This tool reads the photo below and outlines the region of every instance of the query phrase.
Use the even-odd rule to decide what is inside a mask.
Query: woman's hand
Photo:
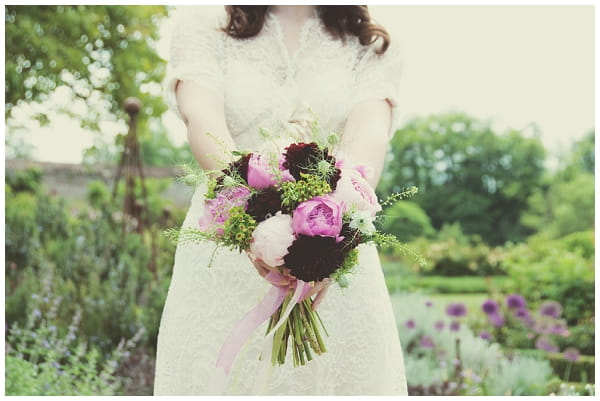
[[[272,271],[276,272],[288,279],[288,282],[295,278],[290,274],[290,270],[284,267],[281,272],[280,268],[267,265],[265,262],[258,258],[254,258],[251,253],[247,252],[249,258],[260,275],[264,278]],[[307,298],[317,294],[312,304],[312,309],[315,310],[322,301],[325,296],[331,282],[329,278],[322,281],[314,282],[314,286],[308,291]]]

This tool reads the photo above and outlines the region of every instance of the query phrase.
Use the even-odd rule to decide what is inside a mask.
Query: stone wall
[[[29,167],[36,167],[43,171],[43,184],[49,190],[67,199],[76,200],[84,200],[87,192],[87,187],[90,182],[96,180],[101,180],[107,184],[109,188],[113,187],[117,170],[117,166],[90,166],[79,164],[53,163],[25,160],[5,160],[5,167],[7,171],[16,171],[25,169]],[[180,171],[178,167],[144,167],[144,175],[148,178],[172,178],[172,183],[162,195],[166,199],[179,207],[188,207],[192,194],[191,188],[175,180]]]

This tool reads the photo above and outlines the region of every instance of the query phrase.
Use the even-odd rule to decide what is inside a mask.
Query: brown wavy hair
[[[372,22],[367,5],[356,5],[330,6],[317,6],[317,12],[327,31],[336,38],[345,41],[348,34],[358,36],[360,44],[367,46],[382,38],[383,42],[381,46],[376,52],[380,55],[386,51],[390,43],[390,36],[385,28]],[[225,6],[228,17],[228,23],[220,29],[230,36],[236,38],[248,38],[257,35],[263,27],[268,5],[251,5],[249,6]]]

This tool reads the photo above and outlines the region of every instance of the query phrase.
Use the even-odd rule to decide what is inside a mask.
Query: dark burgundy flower
[[[361,238],[360,231],[356,229],[351,228],[346,222],[342,227],[340,235],[345,238],[341,241],[344,245],[344,250],[347,252],[357,247],[361,242]]]
[[[509,309],[512,309],[525,308],[527,304],[526,303],[525,299],[522,295],[518,294],[511,294],[506,297],[506,304]]]
[[[447,306],[446,310],[446,314],[450,316],[457,317],[463,316],[467,314],[466,306],[462,303],[452,303]]]
[[[342,265],[347,253],[343,251],[344,246],[342,242],[337,242],[335,238],[331,237],[317,236],[312,237],[300,234],[288,249],[288,253],[284,258],[285,266],[291,270],[291,274],[295,277],[306,282],[315,281],[321,281],[329,276]]]
[[[498,312],[498,310],[499,306],[498,306],[497,302],[492,299],[487,299],[482,305],[482,309],[484,313],[488,315],[493,314]]]
[[[249,153],[230,163],[227,168],[223,169],[222,172],[226,175],[230,176],[235,175],[239,175],[247,184],[248,174],[248,164],[252,153]],[[223,176],[217,177],[217,184],[222,185]]]
[[[341,170],[336,167],[336,158],[328,154],[328,149],[320,149],[316,143],[296,143],[290,145],[285,149],[283,167],[289,170],[290,174],[297,180],[302,180],[301,173],[309,174],[313,175],[320,171],[319,162],[326,161],[329,165],[329,171],[326,175],[326,179],[332,191],[336,189],[337,183],[341,176]]]
[[[281,191],[273,187],[270,187],[253,194],[248,201],[246,212],[256,219],[257,223],[265,220],[269,217],[276,214],[277,212],[282,210],[281,200]]]

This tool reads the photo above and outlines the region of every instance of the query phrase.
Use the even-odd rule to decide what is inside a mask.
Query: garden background
[[[162,235],[162,230],[181,224],[193,189],[183,180],[175,181],[179,166],[194,160],[186,144],[175,138],[159,87],[167,65],[157,49],[171,6],[5,6],[5,202],[5,391],[7,395],[149,395],[152,391],[157,331],[172,271],[174,248]],[[425,268],[395,253],[382,253],[384,272],[392,300],[404,353],[409,389],[411,395],[504,395],[593,394],[595,378],[594,205],[594,143],[593,112],[589,129],[562,128],[560,148],[548,146],[544,134],[552,128],[531,122],[516,129],[454,108],[448,111],[407,115],[392,141],[384,174],[377,190],[380,197],[416,184],[419,194],[385,210],[382,227],[419,251],[427,260]],[[140,155],[144,165],[146,198],[139,178],[130,185],[123,178],[115,188],[117,169],[126,146],[130,118],[122,105],[132,96],[142,103],[135,121]],[[76,123],[91,138],[76,165],[39,163],[41,141],[30,141],[42,131],[59,153],[68,153],[81,142],[75,135],[65,144],[66,126]],[[593,110],[593,87],[590,95],[578,98],[552,91],[543,96],[559,97],[574,109]],[[574,8],[585,17],[574,22],[593,35],[593,7],[565,7],[565,19]],[[394,8],[397,13],[460,13],[465,7]],[[593,86],[593,56],[577,67]],[[526,11],[544,17],[544,7],[529,7]],[[528,93],[516,91],[510,101],[516,103]],[[546,42],[530,50],[533,59]],[[421,99],[435,89],[421,88]],[[513,77],[509,71],[501,78],[509,81]],[[447,63],[456,63],[449,52]]]

